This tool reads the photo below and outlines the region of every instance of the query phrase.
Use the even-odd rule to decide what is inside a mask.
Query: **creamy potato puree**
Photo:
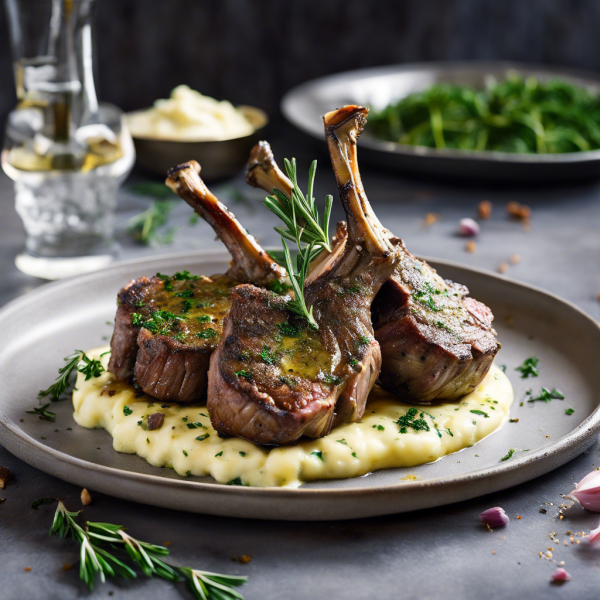
[[[471,446],[496,430],[506,422],[513,399],[513,390],[507,377],[498,367],[492,366],[490,372],[476,390],[459,401],[435,406],[416,407],[415,419],[423,419],[430,430],[406,427],[401,434],[401,426],[396,422],[414,406],[397,401],[397,397],[377,387],[371,394],[362,422],[342,425],[323,438],[303,441],[292,446],[271,448],[258,446],[240,438],[221,439],[212,427],[206,406],[167,404],[135,391],[131,385],[117,382],[109,372],[88,380],[79,372],[73,396],[74,419],[81,426],[88,428],[104,428],[113,436],[113,448],[120,452],[137,454],[153,465],[173,468],[180,475],[211,476],[219,482],[255,486],[277,486],[296,487],[309,480],[356,477],[380,469],[396,467],[410,467],[434,461],[446,455]],[[147,426],[147,416],[157,412],[165,414],[161,429],[150,431]],[[87,351],[88,356],[101,360],[106,369],[109,356],[100,356],[108,347]]]
[[[181,141],[217,141],[247,136],[254,132],[254,128],[244,115],[228,101],[219,101],[201,94],[181,84],[172,90],[170,98],[157,100],[152,108],[132,113],[126,117],[131,134],[135,137]]]

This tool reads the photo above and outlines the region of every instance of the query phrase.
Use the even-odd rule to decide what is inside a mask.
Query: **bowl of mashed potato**
[[[260,130],[264,128],[268,121],[267,115],[260,109],[248,106],[234,106],[226,100],[220,101],[202,94],[184,85],[180,85],[172,90],[169,98],[157,100],[151,108],[127,114],[127,122],[135,144],[138,166],[145,170],[164,177],[168,169],[174,165],[194,159],[202,165],[202,178],[209,180],[231,177],[238,173],[246,163],[251,148],[258,140]]]

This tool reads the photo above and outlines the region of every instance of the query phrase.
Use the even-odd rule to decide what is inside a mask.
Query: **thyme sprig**
[[[40,399],[50,396],[51,401],[58,401],[70,385],[71,381],[71,374],[76,370],[84,374],[87,381],[92,377],[99,377],[104,370],[104,368],[99,360],[91,359],[81,350],[76,350],[72,354],[64,358],[66,364],[58,370],[58,376],[55,381],[55,383],[45,390],[40,390],[37,397]]]
[[[76,521],[79,513],[68,511],[63,502],[59,500],[50,533],[65,538],[70,535],[72,539],[80,544],[80,577],[92,591],[97,573],[103,583],[106,576],[113,577],[119,576],[128,579],[137,578],[137,573],[124,561],[129,559],[148,577],[156,576],[174,582],[186,582],[196,600],[243,600],[243,596],[233,588],[243,585],[248,579],[243,576],[233,576],[203,571],[187,567],[172,566],[162,559],[169,554],[168,548],[139,540],[128,534],[123,526],[109,523],[86,521],[83,527]],[[116,556],[120,551],[124,556]]]
[[[331,246],[329,236],[329,223],[333,199],[331,195],[326,196],[323,218],[321,220],[313,193],[317,162],[313,161],[309,169],[307,194],[303,194],[298,184],[296,159],[285,159],[284,164],[287,175],[292,183],[292,193],[290,197],[274,187],[273,194],[264,199],[264,205],[283,221],[285,228],[275,226],[275,230],[281,235],[285,264],[295,296],[288,304],[288,308],[294,313],[307,320],[312,327],[318,327],[313,315],[312,307],[307,307],[304,296],[304,284],[310,263],[323,249],[331,253]],[[295,242],[298,249],[296,265],[292,260],[287,241]]]

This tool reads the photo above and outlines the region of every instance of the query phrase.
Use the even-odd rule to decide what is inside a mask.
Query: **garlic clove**
[[[506,526],[509,522],[509,518],[505,512],[501,507],[495,507],[487,510],[479,514],[479,519],[485,524],[492,528],[497,527]]]
[[[579,482],[574,490],[564,498],[578,501],[584,509],[594,512],[600,512],[600,470],[595,470],[590,473]]]
[[[586,536],[587,542],[593,545],[600,545],[600,523],[599,525],[596,529],[592,530],[588,536]]]
[[[563,583],[571,580],[571,576],[564,568],[558,567],[551,577],[551,581],[554,583]]]
[[[459,228],[458,233],[463,236],[475,236],[480,232],[480,228],[477,222],[470,218],[465,218],[460,220]]]

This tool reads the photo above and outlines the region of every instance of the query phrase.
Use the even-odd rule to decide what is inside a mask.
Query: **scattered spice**
[[[513,418],[508,420],[510,421],[508,422],[515,423],[519,422],[519,418]]]
[[[10,479],[12,475],[11,471],[8,468],[0,466],[0,489],[5,489],[6,485]]]
[[[245,564],[249,563],[252,559],[252,556],[247,554],[245,554],[239,557],[239,562]]]
[[[539,508],[539,513],[543,514],[547,514],[547,510],[543,508],[541,508],[540,510]]]
[[[531,208],[526,205],[519,204],[519,203],[511,200],[506,206],[507,213],[512,217],[519,220],[526,221],[530,219],[532,213]]]
[[[437,213],[429,212],[425,214],[424,219],[424,225],[428,227],[438,221],[440,215]]]
[[[30,568],[32,567],[28,567],[28,566],[24,568],[24,571],[27,572],[31,572],[32,569]]]
[[[479,218],[485,220],[490,218],[492,213],[492,204],[489,200],[484,200],[479,203],[478,208],[478,214]]]
[[[61,570],[64,572],[71,570],[73,565],[70,563],[64,563],[66,564],[62,565]]]
[[[509,259],[510,264],[515,265],[521,262],[521,258],[519,254],[513,254]]]
[[[471,241],[468,241],[465,247],[466,251],[469,253],[474,253],[476,250],[476,244],[473,240],[469,240]]]
[[[504,274],[508,269],[508,264],[503,262],[498,267],[498,272],[502,274]]]
[[[86,488],[83,488],[81,494],[81,502],[83,506],[87,506],[92,503],[92,498],[89,492]]]

